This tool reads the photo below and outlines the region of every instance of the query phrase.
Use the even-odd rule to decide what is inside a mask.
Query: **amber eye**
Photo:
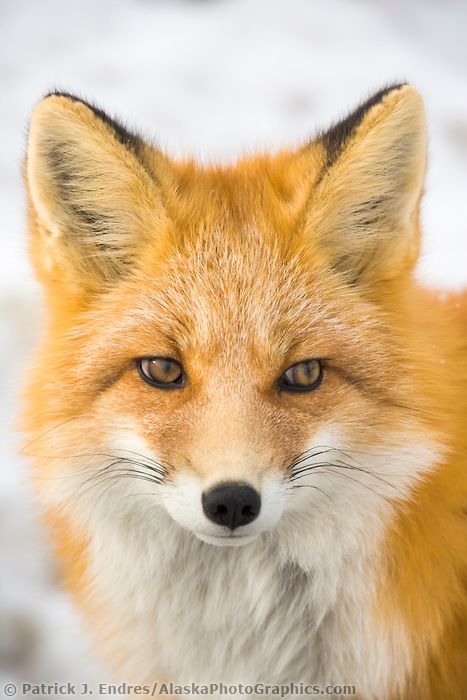
[[[184,385],[185,381],[185,375],[181,366],[178,362],[172,359],[163,357],[150,357],[148,358],[141,358],[136,361],[140,374],[145,381],[154,386],[165,388],[178,388]]]
[[[322,364],[320,360],[316,359],[305,360],[290,367],[279,379],[279,389],[284,390],[302,392],[311,391],[317,388],[320,384],[322,380],[323,374]]]

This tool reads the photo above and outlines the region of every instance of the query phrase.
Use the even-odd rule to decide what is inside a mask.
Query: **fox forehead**
[[[244,241],[230,242],[219,228],[211,233],[211,244],[207,234],[173,247],[161,258],[154,253],[130,279],[109,295],[92,311],[92,329],[96,330],[96,320],[102,329],[97,334],[108,348],[109,334],[115,337],[115,344],[126,343],[135,356],[158,353],[178,357],[195,352],[209,363],[218,355],[250,357],[252,361],[273,363],[313,356],[328,356],[329,352],[353,356],[352,347],[366,341],[377,328],[371,317],[376,314],[371,304],[340,284],[338,279],[319,257],[313,261],[310,257],[288,256],[282,253],[277,246],[261,239],[256,230],[245,230]]]
[[[146,280],[141,282],[145,289],[152,288],[166,309],[190,327],[196,319],[198,341],[205,341],[214,334],[227,334],[233,331],[238,338],[246,331],[264,339],[282,318],[291,326],[302,325],[305,308],[313,315],[319,314],[319,304],[311,291],[314,282],[320,278],[326,266],[323,253],[305,240],[303,233],[303,212],[311,193],[303,187],[303,179],[293,175],[291,159],[285,154],[274,158],[256,158],[247,160],[234,167],[204,169],[193,165],[177,166],[175,180],[167,190],[169,219],[164,231],[159,230],[141,256],[139,271]]]
[[[257,346],[275,346],[278,354],[287,352],[320,325],[323,332],[326,320],[334,327],[342,322],[342,312],[337,309],[347,295],[358,306],[357,295],[348,290],[333,270],[324,251],[303,229],[304,210],[309,205],[312,182],[318,178],[321,159],[318,146],[313,168],[304,176],[295,159],[288,154],[246,159],[235,166],[206,168],[192,164],[174,165],[175,178],[164,184],[169,217],[164,228],[159,228],[140,253],[137,268],[108,298],[111,307],[117,299],[132,300],[132,317],[140,329],[142,313],[145,325],[162,334],[183,350],[195,346],[204,351],[221,339],[223,344],[256,339]],[[360,306],[367,311],[359,317],[368,316],[366,304],[360,299]],[[104,298],[104,307],[110,306]]]
[[[319,280],[318,269],[310,270],[298,256],[287,258],[275,244],[263,240],[254,229],[245,229],[241,241],[229,241],[222,227],[176,248],[166,259],[157,261],[154,272],[145,272],[141,281],[143,306],[147,291],[156,300],[156,307],[162,314],[166,328],[182,342],[184,337],[189,342],[204,346],[211,344],[215,337],[229,341],[256,338],[258,343],[275,339],[277,343],[294,340],[303,332],[306,320],[315,322],[322,314],[322,295],[318,294]]]

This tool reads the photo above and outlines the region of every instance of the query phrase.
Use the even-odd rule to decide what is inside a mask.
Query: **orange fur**
[[[422,289],[413,275],[419,244],[418,206],[424,173],[423,117],[418,96],[410,87],[394,89],[366,111],[331,163],[325,139],[320,137],[297,151],[247,158],[232,166],[203,168],[191,162],[174,163],[147,144],[138,144],[136,156],[88,106],[64,96],[50,96],[40,103],[33,118],[27,164],[31,255],[44,287],[48,316],[46,333],[34,359],[26,390],[25,426],[30,438],[42,495],[52,479],[72,473],[77,453],[104,450],[109,432],[130,419],[171,472],[186,470],[210,484],[222,477],[226,447],[242,446],[242,458],[229,464],[229,476],[259,485],[271,468],[305,449],[313,429],[334,419],[351,432],[354,444],[374,445],[389,428],[434,437],[444,450],[440,463],[417,482],[408,499],[395,500],[379,568],[375,613],[384,626],[399,616],[406,627],[413,661],[404,689],[393,688],[392,700],[460,700],[467,691],[467,433],[467,296],[443,295]],[[88,601],[87,552],[89,535],[63,508],[44,504],[70,589],[91,617],[108,615],[96,601]],[[132,359],[147,355],[167,355],[181,361],[191,381],[184,393],[153,391],[138,378]],[[331,358],[320,392],[283,398],[271,386],[286,368],[307,357]],[[48,153],[54,141],[78,174],[82,170],[85,186],[54,179]],[[99,237],[113,236],[105,249],[87,228],[99,219]],[[399,159],[400,164],[378,167],[378,157]],[[75,224],[73,218],[80,207],[88,213]],[[252,471],[250,455],[263,455]],[[94,178],[97,192],[83,191]],[[370,201],[366,213],[354,204]]]

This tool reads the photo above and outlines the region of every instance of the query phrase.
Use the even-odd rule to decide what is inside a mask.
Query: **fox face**
[[[443,299],[417,284],[414,272],[420,243],[419,210],[425,166],[425,129],[421,98],[410,86],[397,85],[378,92],[344,119],[296,150],[250,157],[229,166],[202,167],[190,161],[176,162],[92,105],[68,94],[53,93],[37,104],[32,117],[25,168],[32,261],[44,289],[45,327],[25,382],[26,452],[34,457],[36,486],[68,583],[121,680],[240,681],[354,683],[361,698],[459,698],[465,688],[465,451],[465,294]]]
[[[427,444],[419,417],[425,407],[414,402],[420,380],[419,350],[412,332],[409,310],[402,321],[400,309],[411,309],[412,275],[419,244],[418,213],[425,163],[423,112],[418,94],[408,86],[394,86],[378,93],[347,118],[296,151],[249,158],[229,167],[200,167],[190,162],[176,163],[94,107],[68,94],[51,94],[38,105],[32,118],[26,167],[32,257],[45,291],[48,327],[28,389],[28,427],[37,438],[36,445],[51,502],[65,503],[88,527],[96,507],[119,517],[157,521],[157,513],[168,515],[173,524],[209,544],[233,546],[281,533],[292,541],[338,520],[346,525],[362,507],[362,520],[380,519],[387,505],[404,497],[420,473],[431,464],[435,448]]]

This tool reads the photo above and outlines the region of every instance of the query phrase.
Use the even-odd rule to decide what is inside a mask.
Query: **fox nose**
[[[258,516],[261,506],[261,498],[257,491],[249,486],[241,483],[227,483],[216,487],[207,492],[202,494],[202,503],[204,512],[208,519],[217,524],[226,526],[233,530],[238,527],[250,523]]]

